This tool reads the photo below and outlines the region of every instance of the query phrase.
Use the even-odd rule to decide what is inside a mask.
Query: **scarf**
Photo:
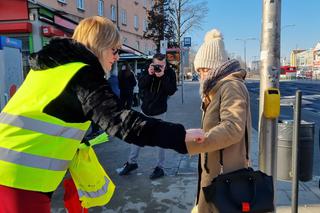
[[[219,66],[214,69],[210,70],[206,78],[201,84],[200,87],[200,94],[203,99],[217,83],[218,81],[235,72],[242,70],[242,69],[238,60],[232,59],[233,60],[229,60],[223,63]]]

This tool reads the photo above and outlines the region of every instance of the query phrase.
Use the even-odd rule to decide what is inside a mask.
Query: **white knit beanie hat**
[[[221,32],[216,29],[214,29],[206,33],[204,40],[204,42],[200,47],[196,55],[194,61],[194,65],[196,71],[200,68],[207,68],[214,69],[224,62],[228,59],[225,49],[223,39]]]

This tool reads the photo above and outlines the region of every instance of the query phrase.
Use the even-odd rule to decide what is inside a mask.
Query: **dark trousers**
[[[133,91],[120,91],[120,101],[123,108],[127,109],[131,109],[133,101]]]

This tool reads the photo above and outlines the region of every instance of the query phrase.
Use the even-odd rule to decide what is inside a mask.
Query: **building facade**
[[[292,67],[293,66],[297,67],[297,75],[299,75],[303,77],[303,78],[316,79],[320,79],[320,43],[318,43],[315,47],[308,50],[295,50],[291,52],[291,59],[290,63]]]
[[[148,54],[154,53],[155,48],[155,44],[150,40],[143,39],[143,35],[147,22],[147,10],[149,10],[152,4],[153,0],[8,0],[4,1],[0,1],[0,34],[9,37],[16,38],[22,41],[22,46],[24,69],[24,73],[29,70],[27,58],[29,54],[40,50],[45,45],[55,36],[61,36],[70,37],[80,20],[86,17],[97,15],[106,17],[113,21],[117,26],[122,36],[123,42],[127,48]]]
[[[313,78],[316,79],[320,79],[320,41],[316,46],[313,51]]]
[[[293,50],[292,52],[291,50],[290,57],[290,66],[294,66],[297,67],[297,54],[306,50]]]
[[[151,7],[154,1],[150,0],[110,0],[106,2],[106,16],[115,23],[120,31],[122,36],[123,44],[127,45],[148,55],[153,54],[156,48],[155,44],[150,40],[143,39],[143,35],[147,28],[147,12]]]

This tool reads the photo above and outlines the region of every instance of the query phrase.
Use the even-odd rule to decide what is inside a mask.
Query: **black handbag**
[[[273,178],[260,171],[255,171],[249,167],[248,146],[248,138],[247,127],[245,133],[246,157],[248,164],[248,168],[240,169],[229,173],[223,174],[223,150],[220,150],[220,157],[221,173],[215,178],[209,186],[202,188],[207,202],[212,202],[219,211],[221,213],[235,213],[244,212],[257,213],[270,212],[274,211],[274,191]]]

